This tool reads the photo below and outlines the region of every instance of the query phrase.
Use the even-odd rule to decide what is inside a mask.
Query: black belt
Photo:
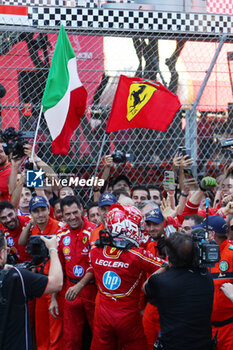
[[[69,277],[68,276],[68,280],[73,283],[76,284],[81,281],[81,280]],[[94,284],[95,282],[96,281],[92,280],[87,284]]]
[[[68,277],[69,281],[75,284],[77,284],[80,280],[73,278]]]
[[[233,317],[227,319],[226,320],[220,321],[211,322],[212,325],[216,327],[222,327],[229,324],[233,322]]]
[[[215,279],[230,278],[228,279],[233,278],[233,272],[219,272],[217,273],[211,273],[212,278]]]

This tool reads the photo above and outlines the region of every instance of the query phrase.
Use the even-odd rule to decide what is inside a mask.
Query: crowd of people
[[[33,267],[32,275],[41,277],[32,278],[24,272],[21,277],[26,279],[26,286],[31,281],[33,292],[26,292],[27,310],[30,321],[30,328],[25,323],[24,328],[29,330],[25,343],[19,344],[21,331],[11,319],[16,314],[8,310],[6,326],[3,331],[0,324],[0,348],[3,341],[2,349],[73,350],[91,349],[96,350],[136,350],[147,349],[182,350],[188,348],[195,350],[233,350],[233,165],[228,166],[216,179],[207,175],[198,180],[190,175],[193,161],[189,156],[176,154],[171,165],[175,180],[158,183],[132,185],[125,173],[111,179],[113,163],[111,155],[104,156],[104,171],[98,175],[106,181],[103,187],[93,186],[93,200],[88,202],[78,195],[78,188],[62,187],[58,181],[51,181],[53,186],[33,188],[26,186],[27,171],[24,167],[25,158],[30,158],[35,171],[41,169],[49,180],[59,177],[50,166],[34,154],[31,159],[31,145],[24,145],[25,156],[21,158],[7,157],[0,142],[0,263],[1,271],[13,266],[20,271],[24,271],[21,264],[32,260],[28,247],[32,236],[42,236],[49,251],[48,256]],[[219,246],[220,258],[212,267],[200,268],[196,263],[196,252],[192,234],[196,228],[207,232],[208,240]],[[57,236],[50,244],[48,236]],[[2,301],[2,293],[0,284],[0,310]],[[60,263],[64,278],[62,283]],[[54,268],[54,260],[57,264],[57,272]]]

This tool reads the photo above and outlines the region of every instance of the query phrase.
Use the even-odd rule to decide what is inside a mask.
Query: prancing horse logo
[[[145,85],[139,85],[139,90],[135,91],[134,90],[131,94],[132,97],[133,95],[134,100],[133,105],[131,109],[131,111],[136,108],[136,106],[143,102],[146,97],[146,96],[145,94],[141,101],[140,96],[142,94],[146,87]]]
[[[127,102],[127,120],[130,121],[134,118],[147,103],[149,101],[153,94],[157,89],[157,88],[153,86],[148,84],[132,83],[130,86],[129,90],[129,94]]]

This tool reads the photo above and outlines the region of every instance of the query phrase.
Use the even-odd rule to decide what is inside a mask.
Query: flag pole
[[[95,179],[99,165],[101,160],[102,154],[106,139],[106,132],[104,132],[104,135],[102,141],[101,146],[98,157],[97,161],[94,175],[94,179]],[[91,200],[93,193],[93,187],[92,187],[90,192],[89,199],[90,200]]]
[[[34,157],[35,149],[36,141],[37,137],[40,124],[40,122],[43,110],[43,106],[41,105],[40,111],[38,119],[36,128],[35,133],[32,149],[32,151],[30,161],[31,162],[34,164],[33,155]]]

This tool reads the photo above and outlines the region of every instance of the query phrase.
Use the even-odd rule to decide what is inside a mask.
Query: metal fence
[[[10,22],[1,18],[0,35],[0,82],[8,92],[1,100],[1,129],[11,126],[24,131],[34,131],[39,113],[41,101],[57,37],[60,23],[64,23],[76,56],[80,78],[88,92],[88,106],[80,126],[72,138],[69,156],[56,156],[51,153],[51,140],[45,121],[41,123],[37,146],[37,154],[59,172],[76,173],[85,177],[93,175],[100,150],[107,120],[120,75],[137,76],[159,81],[180,97],[182,108],[166,132],[144,129],[135,129],[119,131],[108,135],[103,150],[103,155],[118,150],[131,154],[131,161],[115,167],[115,174],[126,173],[134,183],[160,183],[164,170],[169,168],[172,158],[180,145],[188,145],[192,150],[199,172],[216,175],[230,159],[229,151],[221,149],[219,140],[233,136],[232,127],[233,114],[232,105],[233,46],[231,42],[233,35],[233,16],[168,13],[155,13],[147,11],[130,11],[91,9],[68,9],[30,7],[27,14],[28,24],[20,25],[20,19]],[[211,61],[213,66],[198,104],[192,109],[207,73],[211,66]],[[218,56],[213,60],[221,40],[223,45]]]

